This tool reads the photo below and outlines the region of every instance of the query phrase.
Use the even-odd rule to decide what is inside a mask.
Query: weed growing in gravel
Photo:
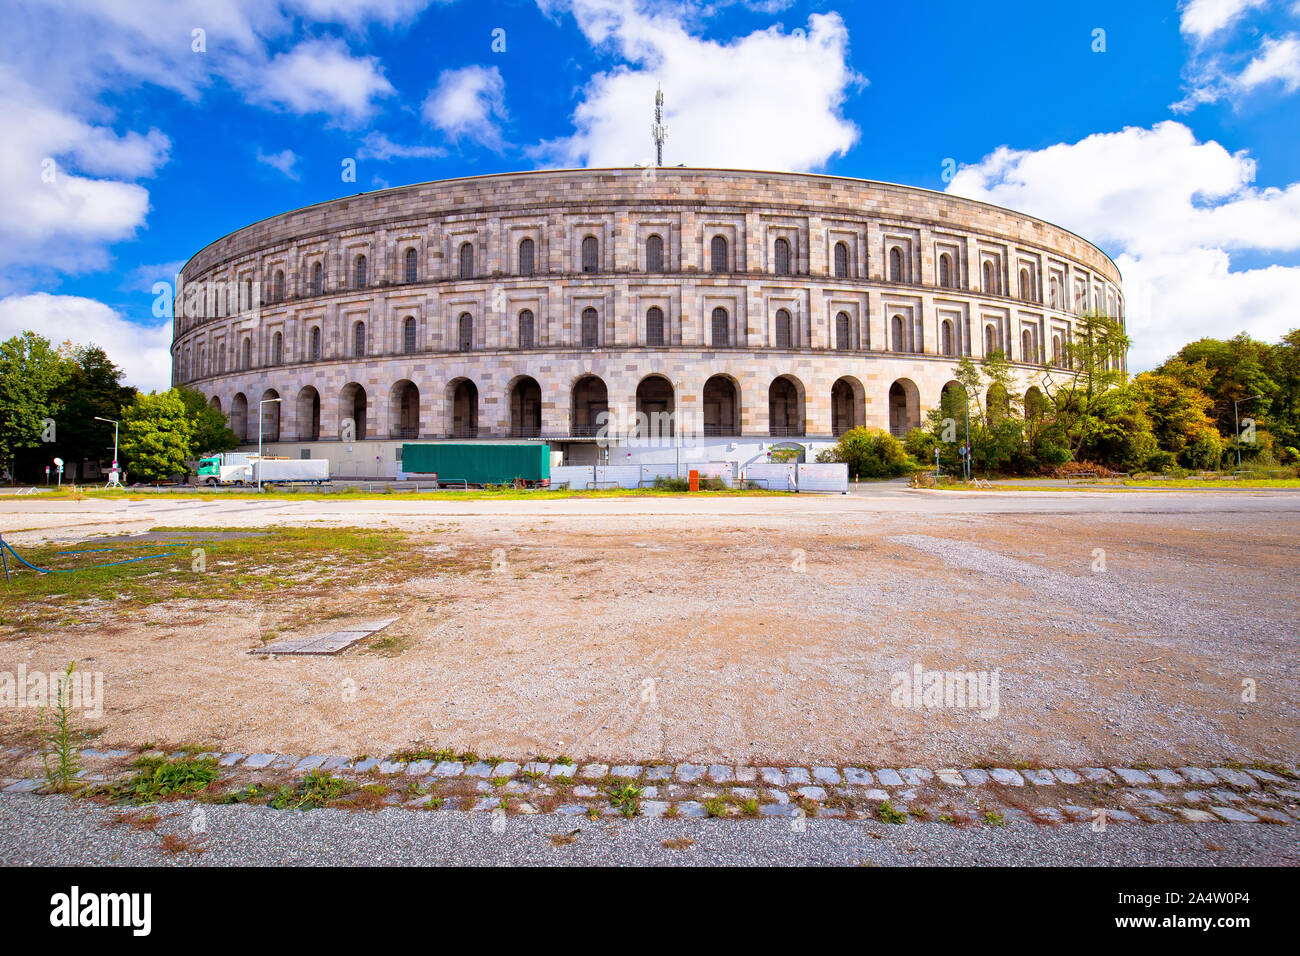
[[[612,807],[625,817],[629,818],[637,815],[641,812],[640,799],[644,789],[632,783],[625,784],[612,786],[606,789],[606,794]]]
[[[309,810],[325,806],[337,801],[352,790],[355,786],[351,781],[318,771],[311,771],[294,787],[282,786],[268,804],[275,809]]]
[[[55,792],[65,793],[72,789],[80,764],[80,754],[72,739],[70,724],[72,706],[71,693],[72,677],[76,661],[69,664],[64,674],[57,679],[55,687],[53,730],[47,732],[45,724],[47,708],[42,706],[38,713],[39,733],[42,744],[41,754],[47,786]]]
[[[724,799],[719,797],[706,800],[703,805],[707,816],[713,818],[724,817],[728,815],[730,804]]]
[[[1005,826],[1005,819],[1002,814],[996,811],[989,810],[985,812],[985,821],[989,826],[998,827]]]
[[[168,797],[191,795],[207,789],[218,778],[219,770],[215,761],[207,758],[184,757],[171,760],[162,755],[142,755],[135,760],[134,766],[138,768],[134,775],[110,790],[112,796],[134,803],[149,803]]]
[[[266,797],[268,792],[265,788],[258,784],[252,784],[237,791],[233,791],[222,795],[218,802],[225,804],[239,804],[252,802]]]
[[[895,809],[889,801],[884,801],[877,809],[877,815],[882,822],[893,824],[902,824],[906,822],[907,814]]]

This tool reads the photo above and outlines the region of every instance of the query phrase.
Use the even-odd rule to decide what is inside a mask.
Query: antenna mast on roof
[[[663,145],[668,132],[667,127],[663,125],[662,109],[664,100],[661,88],[657,88],[655,99],[655,121],[652,125],[652,135],[656,148],[656,167],[661,167],[663,163]]]

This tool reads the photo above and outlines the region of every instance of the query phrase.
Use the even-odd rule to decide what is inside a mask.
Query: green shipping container
[[[425,475],[436,473],[440,482],[458,482],[462,480],[472,485],[512,484],[517,478],[532,482],[548,480],[550,476],[550,449],[547,443],[403,443],[401,469],[408,475]]]

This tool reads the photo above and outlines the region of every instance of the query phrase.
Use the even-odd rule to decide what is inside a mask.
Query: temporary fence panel
[[[797,483],[799,492],[814,492],[848,494],[848,467],[846,463],[802,463],[797,465]]]
[[[598,488],[611,488],[615,487],[629,489],[637,488],[641,478],[641,471],[640,466],[632,465],[596,465],[595,470],[594,486]]]
[[[796,491],[797,472],[795,463],[756,463],[745,466],[742,470],[742,481],[753,482],[765,489],[783,491]]]

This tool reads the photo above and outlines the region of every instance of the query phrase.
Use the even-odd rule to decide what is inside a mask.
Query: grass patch
[[[606,788],[606,794],[612,807],[623,816],[629,818],[636,816],[641,812],[640,799],[644,789],[631,782],[619,785],[613,785]]]
[[[484,571],[490,566],[490,557],[431,553],[429,549],[411,545],[405,532],[383,529],[316,527],[303,528],[271,527],[249,535],[246,529],[154,528],[176,534],[171,540],[128,543],[106,553],[70,554],[60,552],[97,548],[93,539],[78,546],[46,545],[19,549],[34,565],[70,572],[43,574],[21,567],[0,590],[0,622],[24,636],[65,624],[87,604],[105,605],[103,611],[118,619],[143,612],[152,604],[230,599],[280,602],[297,597],[321,599],[360,586],[395,585],[414,577]],[[371,646],[382,653],[401,653],[411,639],[382,635]],[[123,561],[149,554],[165,554],[169,556],[113,566],[102,566],[106,561]],[[330,609],[322,606],[319,617],[328,619]],[[277,622],[267,620],[267,631],[277,627]]]
[[[277,809],[310,810],[330,805],[339,801],[354,789],[355,784],[351,781],[318,771],[311,771],[294,787],[282,786],[269,802],[270,807]]]
[[[877,816],[883,822],[890,824],[902,824],[906,822],[907,818],[907,814],[898,810],[892,806],[891,801],[885,801],[878,806],[877,811]]]
[[[110,794],[116,798],[139,804],[156,802],[163,799],[193,795],[205,790],[217,780],[219,773],[217,764],[213,759],[190,757],[183,757],[171,760],[161,755],[142,755],[135,760],[136,774],[110,789]]]

